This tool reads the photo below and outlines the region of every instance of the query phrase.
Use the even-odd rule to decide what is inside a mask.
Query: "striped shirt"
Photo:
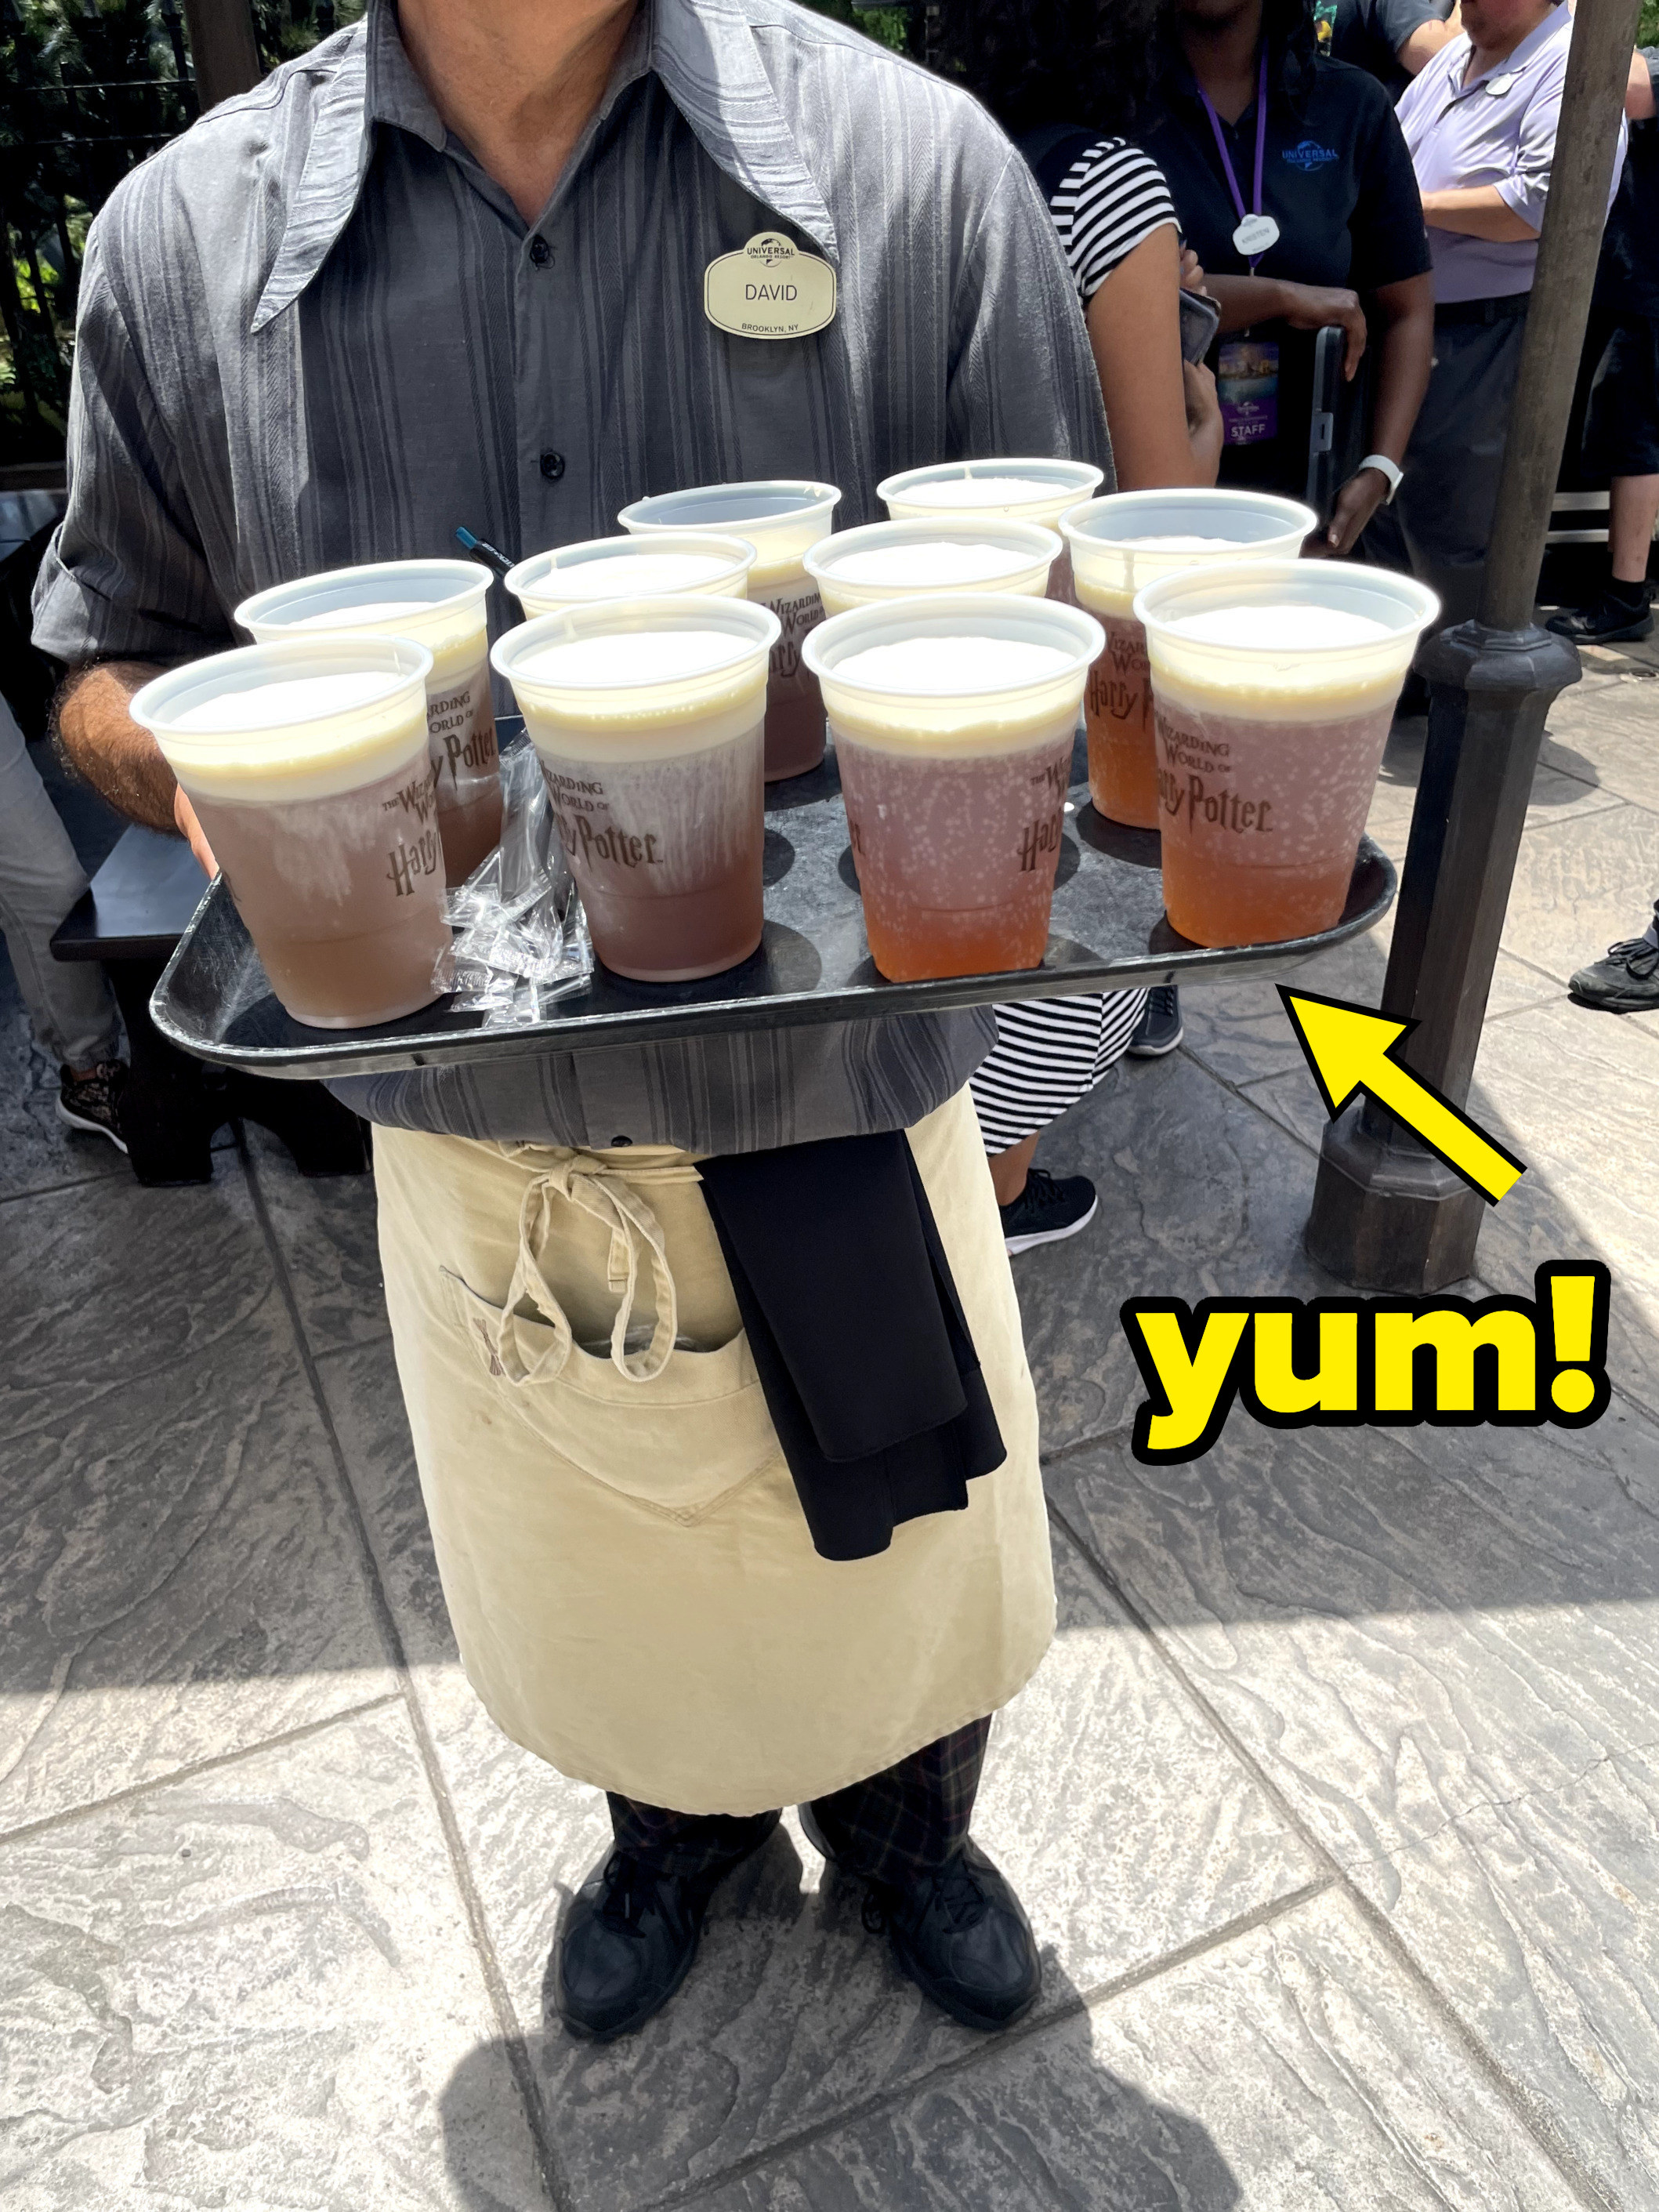
[[[1150,157],[1121,138],[1098,139],[1070,167],[1050,198],[1051,215],[1085,307],[1106,279],[1135,247],[1163,226],[1178,227],[1175,208],[1161,170]]]
[[[229,645],[238,600],[265,585],[339,564],[448,553],[458,523],[522,554],[615,531],[618,507],[643,495],[708,482],[786,476],[839,483],[842,526],[878,519],[874,485],[887,472],[945,458],[1004,453],[1110,459],[1094,367],[1048,214],[1019,155],[967,95],[841,26],[781,0],[643,0],[603,100],[533,227],[446,128],[403,50],[390,0],[371,0],[369,15],[205,118],[125,179],[94,224],[83,271],[70,437],[70,506],[36,591],[36,642],[60,659],[188,657]],[[373,1120],[477,1137],[605,1146],[618,1138],[726,1152],[907,1125],[959,1089],[994,1035],[989,1012],[903,1018],[569,1053],[351,1080],[338,1090]],[[828,330],[788,343],[729,337],[706,321],[701,286],[708,263],[775,228],[836,267],[840,306]],[[492,629],[517,617],[494,593]]]

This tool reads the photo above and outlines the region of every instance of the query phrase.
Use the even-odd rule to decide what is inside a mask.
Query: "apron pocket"
[[[745,1334],[711,1352],[674,1351],[657,1376],[644,1382],[624,1376],[611,1358],[596,1357],[573,1342],[560,1359],[564,1334],[546,1321],[517,1313],[509,1318],[448,1268],[441,1271],[450,1309],[480,1367],[495,1385],[497,1396],[560,1455],[593,1480],[676,1521],[699,1520],[781,1455]],[[511,1339],[520,1381],[509,1373],[496,1348],[505,1328]]]

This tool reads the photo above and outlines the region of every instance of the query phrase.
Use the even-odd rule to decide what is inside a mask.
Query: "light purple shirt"
[[[1563,0],[1503,63],[1464,83],[1473,46],[1465,33],[1436,53],[1404,93],[1396,109],[1422,192],[1494,185],[1508,207],[1535,229],[1542,226],[1571,33],[1571,7]],[[1498,242],[1430,226],[1436,302],[1443,303],[1510,295],[1531,289],[1538,248],[1536,240]],[[1616,192],[1626,151],[1626,128],[1621,118],[1612,190]]]

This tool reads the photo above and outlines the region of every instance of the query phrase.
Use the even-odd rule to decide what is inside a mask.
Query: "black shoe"
[[[864,1925],[872,1933],[886,1932],[899,1969],[947,2014],[969,2027],[991,2033],[1011,2027],[1030,2009],[1041,1990],[1041,1961],[1029,1919],[1006,1879],[970,1838],[966,1838],[943,1869],[919,1875],[903,1887],[866,1881]],[[802,1806],[798,1814],[809,1842],[843,1873],[857,1873],[829,1846],[810,1806]]]
[[[1605,958],[1576,972],[1570,980],[1569,993],[1575,1002],[1596,1008],[1624,1012],[1659,1011],[1659,946],[1646,937],[1613,944]],[[1659,923],[1659,905],[1656,906],[1656,921]]]
[[[76,1076],[67,1065],[60,1068],[60,1085],[56,1110],[58,1120],[75,1130],[104,1135],[125,1155],[128,1151],[120,1121],[121,1095],[129,1073],[125,1063],[118,1059],[98,1063],[87,1074]]]
[[[1176,987],[1155,987],[1148,991],[1145,1010],[1126,1049],[1130,1057],[1158,1057],[1174,1050],[1183,1041],[1184,1025],[1180,1009],[1179,993]]]
[[[678,1990],[695,1960],[708,1905],[719,1882],[765,1842],[776,1817],[752,1844],[710,1873],[690,1878],[659,1875],[620,1850],[612,1850],[577,1893],[556,1950],[555,2004],[573,2037],[604,2043],[635,2031],[657,2013]]]
[[[1647,638],[1653,630],[1653,618],[1646,586],[1632,586],[1632,592],[1640,592],[1639,599],[1616,595],[1605,591],[1598,600],[1586,608],[1562,611],[1548,621],[1547,629],[1579,644],[1638,641]]]
[[[1049,1242],[1062,1241],[1085,1228],[1098,1209],[1094,1184],[1083,1176],[1057,1180],[1041,1169],[1031,1168],[1020,1195],[1000,1211],[1006,1249],[1011,1255]]]

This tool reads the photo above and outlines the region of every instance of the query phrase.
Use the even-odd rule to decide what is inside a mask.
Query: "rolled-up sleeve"
[[[1507,206],[1534,231],[1541,230],[1547,198],[1565,82],[1566,58],[1565,47],[1559,64],[1542,77],[1521,119],[1510,173],[1496,181],[1496,190]],[[1627,142],[1626,127],[1621,117],[1607,205],[1610,209],[1620,182]]]
[[[97,226],[94,226],[83,266],[67,438],[69,507],[40,570],[33,597],[33,641],[40,651],[70,664],[110,657],[162,659],[188,657],[229,641],[225,611],[214,590],[178,467],[173,440],[157,404]]]

